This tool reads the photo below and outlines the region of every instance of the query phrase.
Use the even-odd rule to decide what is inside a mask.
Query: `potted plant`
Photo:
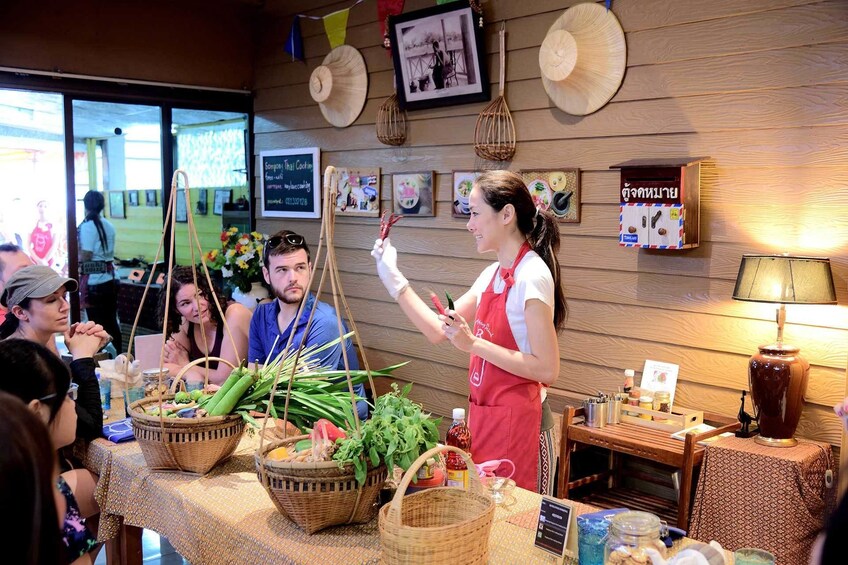
[[[258,232],[241,233],[235,226],[221,231],[221,248],[209,251],[205,257],[208,266],[210,270],[220,271],[225,285],[231,292],[234,300],[253,310],[260,301],[269,297],[269,293],[262,284],[263,249],[267,236]]]

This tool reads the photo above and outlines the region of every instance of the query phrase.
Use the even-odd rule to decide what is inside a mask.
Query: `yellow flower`
[[[250,234],[253,238],[257,240],[261,240],[264,236],[260,233],[256,231],[255,231]]]
[[[240,259],[236,262],[236,263],[239,268],[245,270],[249,267],[248,266],[246,262],[244,260]]]
[[[238,228],[234,226],[233,226],[229,228],[228,232],[232,234],[238,233]]]
[[[210,251],[208,255],[208,259],[213,260],[218,256],[218,250],[216,249],[214,249]]]
[[[227,249],[226,256],[227,258],[231,258],[235,256],[236,254],[236,253],[235,249],[229,249],[228,251]]]

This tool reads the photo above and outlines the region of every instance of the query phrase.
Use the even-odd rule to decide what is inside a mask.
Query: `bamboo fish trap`
[[[279,511],[309,534],[334,525],[370,522],[377,510],[375,503],[388,473],[385,464],[374,467],[369,463],[365,483],[361,485],[356,481],[353,464],[340,468],[336,461],[314,462],[276,461],[267,459],[268,453],[277,447],[294,445],[301,437],[291,438],[265,445],[263,432],[255,458],[259,480]],[[361,432],[353,387],[350,376],[350,363],[344,343],[345,332],[341,317],[342,307],[353,334],[360,336],[343,292],[334,249],[334,222],[339,176],[333,166],[325,169],[322,204],[322,220],[319,242],[307,288],[312,288],[316,272],[320,270],[321,276],[315,295],[316,304],[321,296],[328,274],[336,315],[342,353],[357,433]],[[303,344],[295,344],[296,350],[291,348],[295,332],[291,331],[282,357],[291,351],[295,358],[288,381],[283,419],[287,421],[294,374]],[[357,343],[372,392],[376,390],[362,342],[357,338]],[[282,370],[281,363],[272,386],[265,419],[266,425]],[[312,308],[303,337],[308,335],[316,308]],[[302,300],[295,319],[301,319],[306,300]]]
[[[385,100],[378,110],[376,126],[377,136],[378,140],[385,145],[396,146],[400,146],[406,141],[407,131],[406,111],[400,109],[396,92],[394,94]]]
[[[481,158],[498,161],[510,160],[514,155],[516,148],[516,138],[514,124],[506,101],[504,97],[505,79],[505,23],[502,23],[502,27],[499,33],[500,47],[500,67],[499,96],[482,111],[478,117],[475,129],[475,152]]]
[[[233,415],[197,418],[165,418],[162,409],[162,400],[170,400],[174,396],[159,393],[157,398],[145,398],[132,403],[128,408],[134,432],[148,467],[155,470],[169,470],[205,474],[220,462],[230,457],[237,447],[244,428],[244,421],[240,415]],[[211,288],[212,282],[195,226],[192,211],[188,178],[184,170],[179,169],[174,172],[165,220],[151,275],[147,281],[131,331],[126,361],[121,364],[126,367],[132,358],[132,347],[140,316],[152,282],[155,278],[156,268],[170,227],[168,270],[165,289],[166,295],[165,318],[163,322],[162,349],[160,356],[160,367],[164,366],[164,347],[170,307],[171,277],[174,267],[176,226],[176,198],[180,197],[177,189],[179,175],[183,177],[185,185],[183,193],[186,202],[188,241],[192,265],[196,264],[195,250],[199,255],[203,272]],[[209,361],[217,361],[229,364],[226,360],[208,356],[197,360],[184,367],[177,376],[177,381],[193,366],[205,365],[204,385],[208,385]],[[221,314],[223,328],[218,329],[229,335],[234,351],[238,350],[216,294],[212,293],[213,304]],[[155,403],[159,404],[159,416],[145,414],[144,407]],[[197,270],[193,269],[195,300],[199,299],[199,286],[197,282]],[[209,352],[209,344],[205,342],[207,333],[203,332],[204,348]],[[158,391],[164,390],[160,371]]]

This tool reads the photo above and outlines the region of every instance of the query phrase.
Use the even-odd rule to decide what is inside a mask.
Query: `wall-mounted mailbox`
[[[684,249],[697,247],[699,242],[700,164],[706,158],[689,158],[684,159],[652,160],[636,160],[614,165],[609,168],[621,170],[620,189],[620,222],[619,245],[626,247],[636,247],[656,249]]]

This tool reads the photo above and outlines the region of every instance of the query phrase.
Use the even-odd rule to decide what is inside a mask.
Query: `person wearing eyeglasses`
[[[238,366],[247,353],[249,328],[252,313],[248,308],[236,302],[227,302],[219,288],[210,286],[202,269],[189,267],[177,267],[172,271],[167,333],[169,337],[165,345],[165,365],[173,376],[190,362],[203,357],[218,357]],[[213,384],[221,385],[231,373],[231,367],[224,363],[210,360],[208,381]],[[184,377],[185,382],[205,382],[205,364],[200,364],[190,369]],[[160,296],[157,313],[160,324],[164,324],[165,304],[167,295],[164,291]],[[225,310],[223,318],[213,300],[213,294]],[[225,323],[232,335],[232,341],[225,328]]]
[[[67,366],[54,354],[45,347],[31,340],[11,338],[0,342],[0,390],[17,397],[47,426],[53,451],[58,450],[74,442],[77,417],[75,403],[81,388],[71,381],[71,376]],[[94,497],[97,477],[86,469],[77,469],[60,474],[56,487],[67,505],[63,522],[63,533],[66,556],[61,562],[80,564],[94,563],[99,548],[94,535],[87,527],[86,520],[99,513],[99,507]],[[2,488],[10,488],[4,484]]]
[[[110,341],[110,337],[98,323],[86,322],[69,325],[70,308],[66,294],[77,290],[79,284],[73,279],[61,277],[49,267],[36,265],[20,269],[8,280],[0,297],[0,303],[8,308],[9,312],[0,327],[0,339],[18,338],[35,342],[48,348],[55,347],[55,334],[60,332],[73,359],[70,364],[74,382],[79,385],[79,401],[76,405],[78,419],[76,436],[88,440],[102,436],[103,415],[93,356]]]
[[[316,300],[314,294],[307,291],[312,267],[309,248],[303,236],[286,229],[275,234],[267,240],[263,254],[263,276],[274,292],[275,300],[266,304],[259,304],[254,311],[250,326],[248,362],[260,364],[284,351],[293,331],[291,351],[298,347],[320,346],[339,338],[339,331],[336,311],[331,305]],[[339,370],[345,369],[341,343],[318,353],[317,363],[321,366]],[[355,348],[351,339],[346,339],[344,345],[350,370],[358,370],[359,366]],[[368,417],[368,406],[364,399],[356,402],[360,421]],[[354,393],[365,399],[365,389],[363,384],[354,385]],[[300,304],[306,300],[300,319],[295,320]],[[316,310],[307,335],[307,324],[312,310]],[[343,322],[344,333],[348,331]]]

